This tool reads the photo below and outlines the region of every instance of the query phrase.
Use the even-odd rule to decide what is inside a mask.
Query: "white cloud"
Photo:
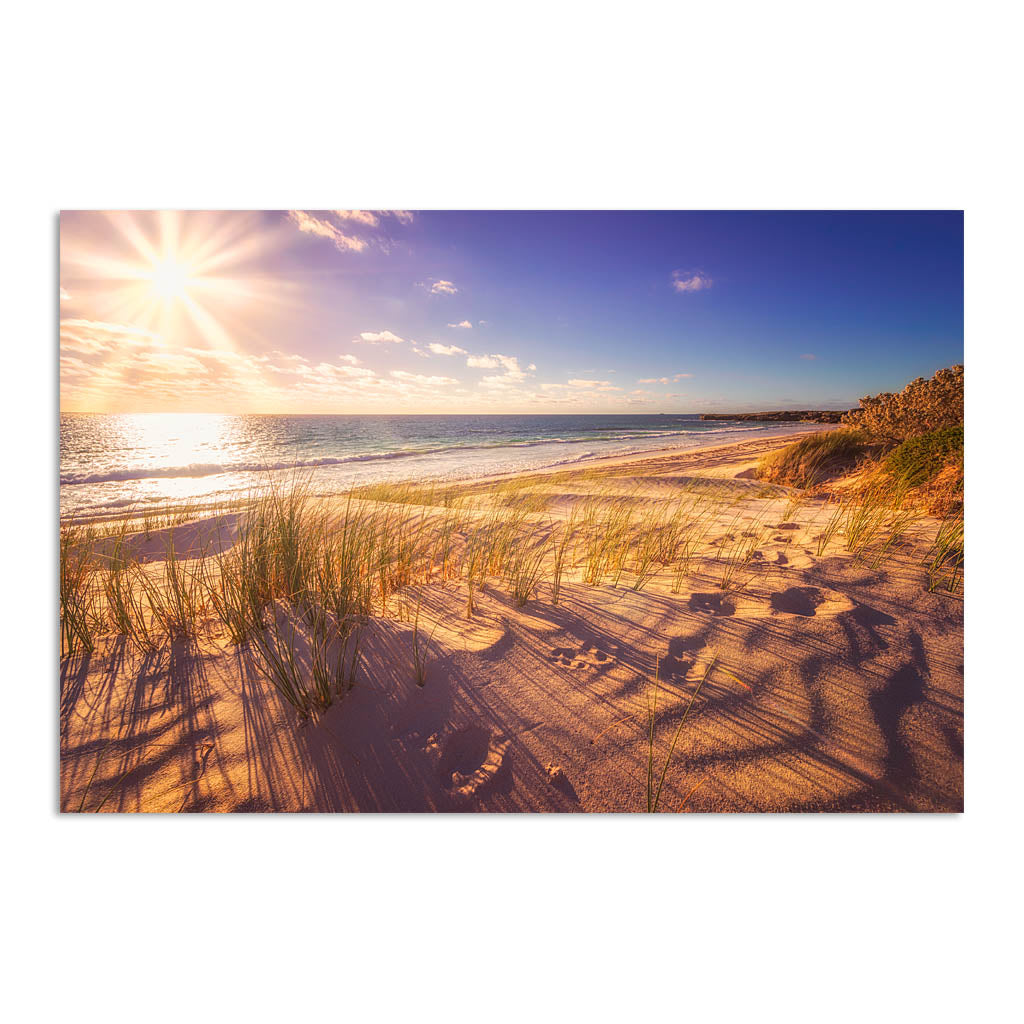
[[[437,343],[429,343],[429,350],[435,354],[444,356],[465,355],[467,354],[466,350],[457,346],[449,346]]]
[[[333,213],[340,219],[357,223],[370,227],[377,227],[380,222],[379,218],[373,211],[357,210],[334,210]]]
[[[367,244],[364,240],[344,234],[341,230],[328,222],[315,217],[301,210],[293,210],[288,213],[289,218],[302,232],[329,239],[342,252],[350,251],[361,252],[366,248]]]
[[[624,390],[608,381],[583,379],[569,379],[565,386],[572,388],[584,390],[591,390],[603,392],[616,392]]]
[[[432,283],[430,290],[432,294],[456,294],[459,290],[451,281],[443,280],[439,280]]]
[[[414,219],[414,213],[406,210],[392,210],[387,212],[401,223],[406,224],[412,223]]]
[[[358,340],[369,343],[401,343],[405,340],[388,330],[378,332],[364,332],[360,333]]]
[[[471,329],[473,325],[468,320],[464,320],[457,323],[453,323],[449,322],[447,326],[454,328],[458,328]]]
[[[60,287],[59,295],[61,303],[62,302],[71,300],[71,295],[62,287]]]
[[[435,387],[455,384],[459,383],[457,379],[441,376],[431,376],[411,373],[406,371],[397,370],[391,371],[390,376],[398,380],[424,387]]]
[[[675,291],[682,293],[693,292],[708,289],[712,286],[712,279],[701,271],[685,271],[675,270],[672,275],[672,285]]]
[[[493,369],[503,367],[505,371],[504,377],[510,380],[519,381],[524,380],[528,372],[533,372],[536,368],[534,364],[530,364],[526,371],[522,370],[517,358],[501,354],[491,354],[489,355],[472,355],[467,358],[467,366],[472,368]]]
[[[359,365],[359,360],[353,354],[342,354],[337,358],[342,362],[352,365]]]

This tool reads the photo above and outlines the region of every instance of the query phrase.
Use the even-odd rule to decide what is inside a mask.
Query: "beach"
[[[236,643],[206,601],[197,609],[195,634],[142,648],[122,635],[99,636],[93,651],[61,661],[61,809],[68,811],[559,811],[621,812],[960,811],[963,807],[963,595],[930,586],[924,561],[939,524],[925,515],[856,552],[828,530],[836,509],[826,494],[767,487],[754,476],[759,457],[802,436],[791,432],[696,449],[611,455],[574,466],[485,475],[437,487],[380,487],[317,501],[329,516],[387,515],[389,524],[417,523],[422,536],[449,524],[451,563],[430,557],[415,579],[393,581],[359,622],[358,648],[330,705],[303,717],[282,694],[251,642]],[[142,531],[129,522],[122,544],[147,573],[161,573],[170,538],[183,570],[235,549],[245,529],[245,508]],[[515,520],[502,569],[466,574],[470,537]],[[672,559],[648,544],[672,534]],[[612,552],[599,549],[600,538],[615,535],[622,541]],[[109,557],[109,540],[98,536],[98,557]],[[556,571],[559,537],[568,540]]]

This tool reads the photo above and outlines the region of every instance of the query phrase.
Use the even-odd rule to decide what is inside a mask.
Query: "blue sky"
[[[963,360],[963,216],[958,212],[389,212],[308,210],[253,213],[64,213],[61,220],[61,408],[87,411],[324,412],[658,412],[850,407],[861,395],[900,388],[910,379]]]

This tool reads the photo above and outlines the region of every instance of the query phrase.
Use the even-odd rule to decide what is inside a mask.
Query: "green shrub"
[[[892,475],[914,487],[928,482],[938,475],[942,469],[957,457],[963,458],[964,434],[963,424],[944,427],[906,440],[887,457],[885,467]]]
[[[896,443],[946,427],[954,427],[964,422],[964,367],[958,364],[938,371],[931,379],[917,378],[897,394],[885,393],[860,399],[861,408],[844,415],[842,423],[864,430],[871,438]]]
[[[827,478],[854,467],[866,451],[867,439],[862,431],[850,429],[839,429],[810,436],[767,455],[758,463],[758,477],[768,482],[805,488],[814,486]]]

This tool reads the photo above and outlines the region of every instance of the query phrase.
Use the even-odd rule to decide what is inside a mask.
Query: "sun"
[[[151,290],[158,297],[166,301],[177,299],[183,299],[187,296],[188,288],[191,276],[188,267],[174,259],[163,259],[154,263],[149,277]]]

